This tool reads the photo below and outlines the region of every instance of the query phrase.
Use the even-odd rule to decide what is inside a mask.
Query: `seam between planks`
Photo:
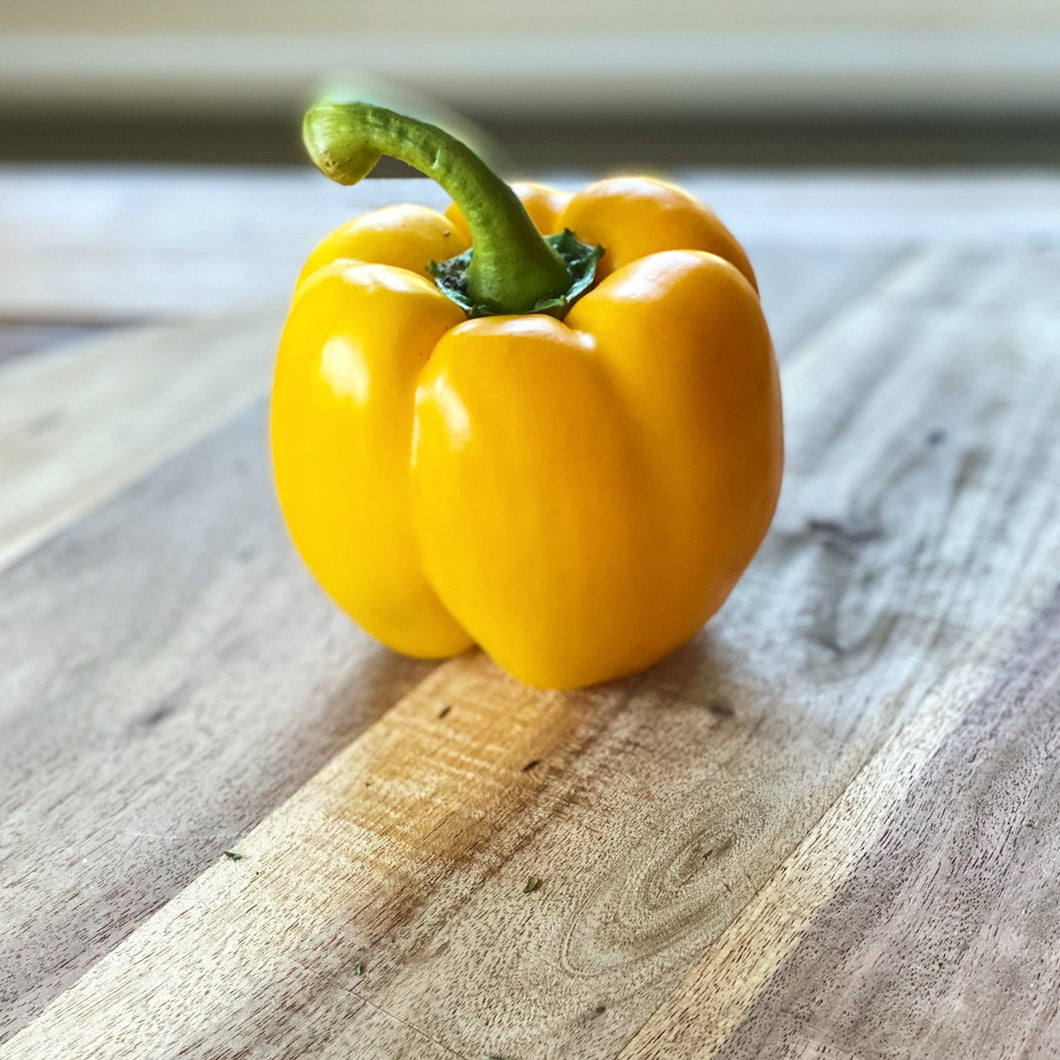
[[[253,1002],[255,979],[240,966],[237,984],[212,980],[232,949],[252,948],[269,955],[261,975],[300,966],[299,914],[323,917],[353,907],[380,931],[398,925],[419,892],[477,846],[540,789],[544,779],[523,773],[524,762],[562,752],[610,701],[606,691],[540,694],[501,674],[481,653],[470,653],[443,664],[260,823],[237,845],[244,858],[236,865],[222,858],[154,913],[0,1049],[0,1057],[37,1057],[45,1045],[57,1056],[94,1056],[115,1033],[126,1043],[147,1018],[154,1047],[181,1049],[180,1035],[190,1012],[156,1011],[157,1005],[180,1007],[196,986],[210,996],[237,993]],[[146,1000],[132,997],[143,984],[145,965],[159,965],[159,974],[174,977],[168,987],[151,986]],[[466,722],[463,733],[437,724],[437,703],[449,703]],[[307,829],[324,838],[293,860],[283,856]],[[252,906],[258,913],[251,922],[226,922],[219,909],[242,911]],[[204,926],[207,939],[188,952],[186,939]],[[473,775],[474,786],[462,790],[454,777]],[[369,797],[362,790],[365,776],[375,784]],[[195,1017],[208,1021],[210,1013],[195,1005]],[[173,1042],[162,1040],[163,1028],[178,1036]],[[90,1023],[104,1039],[86,1037]],[[413,1024],[406,1024],[420,1036],[433,1037]],[[169,949],[175,959],[156,960]],[[434,783],[426,793],[418,782]]]
[[[668,999],[646,1019],[615,1060],[709,1060],[721,1051],[802,937],[803,932],[849,879],[857,864],[881,836],[890,811],[904,799],[926,767],[993,679],[996,666],[1012,651],[1020,633],[1048,606],[1054,591],[1050,576],[1060,563],[1060,548],[1036,565],[1037,589],[1002,621],[987,627],[963,652],[964,660],[946,674],[884,745],[867,760],[794,851],[755,894]],[[842,841],[853,833],[858,839],[853,845]],[[706,1036],[697,1036],[698,1028],[710,1028]],[[861,827],[850,828],[851,819],[856,819]]]
[[[16,361],[0,370],[0,422],[5,422],[0,476],[3,480],[0,528],[0,572],[223,425],[268,392],[275,342],[280,323],[277,310],[257,310],[178,325],[157,325],[90,339],[51,354]]]

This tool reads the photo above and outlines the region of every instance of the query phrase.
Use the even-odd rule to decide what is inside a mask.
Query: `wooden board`
[[[0,585],[0,671],[13,675],[1,700],[8,734],[3,764],[12,780],[8,808],[20,842],[0,862],[0,879],[17,879],[42,862],[53,867],[11,910],[6,952],[11,963],[6,1022],[17,1026],[173,893],[339,749],[336,732],[349,739],[431,667],[385,653],[350,627],[317,592],[293,553],[275,510],[265,448],[265,425],[260,404],[22,563]],[[103,391],[112,401],[65,431],[81,472],[60,496],[68,513],[85,506],[80,484],[107,473],[113,483],[129,481],[142,465],[143,449],[93,445],[94,426],[120,413],[134,381],[178,369],[173,350],[189,347],[189,373],[209,379],[190,423],[176,419],[166,389],[138,386],[143,420],[158,436],[208,423],[213,409],[246,392],[246,380],[231,367],[248,366],[254,383],[267,357],[256,316],[244,319],[243,341],[233,341],[233,321],[122,333],[72,350],[47,371],[72,371],[85,356],[106,381],[117,364],[133,378]],[[845,306],[857,276],[867,289],[891,257],[869,251],[837,269],[832,254],[817,256],[816,280],[777,283],[777,304],[791,290],[798,299],[773,328],[785,348],[792,347],[807,304],[825,305],[830,280],[833,308]],[[4,511],[16,511],[19,499],[63,450],[35,447],[20,476],[8,476]],[[68,386],[23,390],[11,409],[33,422]],[[780,281],[791,257],[764,258],[765,271]],[[64,656],[81,660],[65,680],[54,672]],[[59,818],[51,809],[57,802],[75,809]],[[195,660],[195,675],[185,674],[186,660]],[[101,717],[110,736],[98,739]],[[86,625],[98,632],[86,644]]]
[[[1020,632],[998,671],[984,683],[955,690],[964,716],[944,718],[954,728],[922,748],[932,753],[902,799],[893,799],[872,823],[871,840],[853,847],[860,855],[847,878],[822,901],[798,942],[719,1054],[725,1057],[757,1057],[782,1049],[790,1056],[819,1056],[821,1044],[831,1044],[839,1055],[969,1056],[1054,1055],[1060,1046],[1060,950],[1056,930],[1057,788],[1055,776],[1060,725],[1060,591]],[[703,1055],[703,1012],[684,1047],[685,1055]],[[629,1056],[655,1055],[649,1030]],[[669,1008],[652,1021],[657,1028],[673,1012]],[[665,1055],[682,1055],[669,1045]]]
[[[413,1055],[424,1037],[461,1056],[614,1056],[645,1023],[626,1052],[640,1056],[706,1055],[724,1013],[720,1047],[902,801],[928,761],[1043,620],[1060,551],[1055,489],[1060,388],[1050,354],[1058,335],[1056,257],[932,252],[908,262],[874,298],[844,314],[793,359],[786,373],[792,470],[771,542],[722,616],[698,641],[641,679],[566,697],[525,691],[476,655],[444,665],[249,835],[236,862],[224,857],[89,972],[7,1047],[4,1056],[32,1056],[44,1047],[86,1057],[118,1041],[201,1056],[364,1050],[366,1055]],[[715,973],[734,948],[759,976]],[[1022,306],[1019,329],[998,311],[1015,300]],[[746,932],[765,952],[738,947]]]
[[[332,612],[292,556],[273,510],[257,404],[0,574],[0,886],[4,897],[0,991],[0,1057],[155,1056],[582,1057],[1048,1055],[1057,1049],[1054,846],[1039,826],[1053,811],[1049,782],[1057,721],[1060,428],[1060,255],[1016,236],[986,251],[965,240],[913,248],[889,240],[839,258],[780,241],[758,263],[779,294],[790,466],[776,524],[760,556],[720,616],[691,644],[640,678],[565,696],[527,691],[475,653],[436,668],[401,660],[373,645]]]
[[[166,457],[181,451],[268,391],[277,342],[286,309],[285,295],[269,305],[190,322],[92,329],[57,328],[57,347],[32,359],[14,356],[6,366],[0,361],[0,569],[18,559],[44,539],[126,487]],[[804,247],[794,254],[787,248],[766,248],[758,258],[772,332],[781,359],[831,316],[835,308],[867,288],[907,253],[909,248],[885,246],[862,250]],[[14,347],[39,333],[43,326],[0,329]],[[70,342],[70,331],[93,336]]]
[[[42,167],[10,167],[0,171],[0,321],[111,323],[161,318],[198,318],[288,296],[293,276],[316,241],[355,214],[393,201],[416,201],[439,209],[449,200],[441,190],[426,180],[370,180],[352,188],[339,188],[307,167],[292,171],[126,169]],[[928,242],[983,246],[1060,243],[1060,189],[1049,175],[774,174],[709,173],[679,172],[673,176],[715,208],[758,261],[780,248],[792,255],[825,247],[861,254],[871,249]],[[591,176],[575,172],[547,177],[550,183],[573,189],[585,185]],[[807,265],[783,276],[812,283],[815,270]],[[774,302],[769,280],[762,285],[767,308]]]
[[[0,569],[32,549],[36,544],[136,480],[168,456],[177,453],[223,423],[269,387],[276,343],[282,325],[283,309],[279,306],[200,324],[129,329],[69,345],[47,357],[23,358],[0,370],[0,481],[4,493],[0,516]]]

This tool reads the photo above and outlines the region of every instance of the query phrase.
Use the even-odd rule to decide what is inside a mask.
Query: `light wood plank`
[[[1055,570],[1060,530],[1053,479],[1059,463],[1060,384],[1051,355],[1058,342],[1060,260],[1050,255],[936,252],[922,256],[804,347],[785,372],[791,468],[774,534],[723,613],[697,641],[640,679],[569,696],[533,693],[510,682],[476,655],[444,665],[243,841],[244,861],[217,863],[92,969],[3,1051],[3,1056],[87,1056],[113,1042],[184,1046],[186,1055],[231,1055],[224,1043],[252,1039],[296,1051],[310,1022],[332,1050],[372,1054],[374,1029],[350,1008],[350,992],[462,1055],[612,1056],[671,994],[679,1001],[688,967],[734,938],[747,902],[782,878],[785,866],[865,767],[885,770],[899,799],[917,770],[917,725],[936,733],[938,702],[959,714],[992,670],[962,664],[985,642],[1004,646],[1041,603],[1044,571]],[[835,837],[839,874],[827,862],[817,879],[827,901],[858,849],[863,823],[855,815]],[[708,983],[735,1026],[753,999],[736,976]],[[524,894],[530,874],[543,885]]]
[[[28,167],[0,170],[0,318],[54,322],[107,322],[167,318],[201,318],[268,302],[286,303],[305,257],[324,235],[357,213],[395,202],[414,201],[442,208],[450,201],[442,190],[427,180],[368,180],[353,188],[339,188],[307,165],[302,170],[272,174],[248,170],[186,172],[129,168],[73,173],[67,168]]]
[[[231,1032],[241,1041],[275,1043],[278,1055],[296,1055],[321,1034],[334,1035],[333,1019],[353,1020],[359,1004],[355,987],[382,971],[370,949],[375,933],[395,931],[459,857],[468,854],[529,802],[543,778],[523,769],[527,762],[572,751],[583,714],[609,699],[605,692],[544,696],[501,676],[479,655],[443,666],[339,757],[238,846],[244,860],[223,859],[139,929],[152,939],[145,951],[115,950],[124,975],[141,980],[150,965],[160,977],[150,989],[162,1007],[146,1006],[135,990],[105,988],[113,1014],[129,1021],[125,1028],[84,1028],[79,1035],[84,1055],[102,1055],[117,1043],[163,1055],[180,1049],[187,1055],[215,1055]],[[277,1008],[260,986],[283,979],[293,988],[298,1019]],[[203,939],[217,904],[242,908],[246,917]],[[345,937],[321,978],[319,943],[334,928]],[[158,954],[177,947],[184,955],[155,964]],[[69,1048],[42,1027],[49,1049]],[[8,1049],[39,1048],[26,1039],[15,1038]],[[308,919],[288,917],[292,898]],[[360,961],[367,967],[364,977],[353,972]],[[497,711],[498,693],[504,698],[504,712]]]
[[[74,172],[62,167],[0,167],[0,320],[110,322],[162,317],[203,317],[275,298],[284,300],[306,254],[325,233],[357,213],[395,201],[412,201],[439,208],[448,201],[441,189],[426,180],[368,180],[353,188],[338,188],[307,166],[302,169],[269,173],[246,170],[157,171],[130,167]],[[714,207],[748,248],[754,261],[779,242],[803,250],[893,248],[926,241],[1005,247],[1060,243],[1060,180],[1051,175],[880,175],[704,173],[697,170],[677,172],[673,177]],[[548,177],[553,183],[576,190],[594,177],[574,170]],[[802,273],[814,272],[807,260]]]
[[[201,324],[137,329],[93,339],[47,356],[19,359],[0,370],[0,569],[18,559],[50,535],[121,490],[170,455],[180,451],[233,416],[237,410],[267,391],[285,307],[280,306]]]

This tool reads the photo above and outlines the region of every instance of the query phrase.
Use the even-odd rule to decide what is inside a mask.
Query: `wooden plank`
[[[50,865],[25,902],[11,908],[6,942],[12,976],[1,989],[0,1028],[24,1022],[157,905],[198,873],[223,845],[254,824],[286,793],[309,777],[333,743],[344,703],[366,696],[365,718],[396,698],[410,676],[427,672],[423,663],[400,666],[353,634],[312,590],[275,516],[260,410],[178,459],[157,480],[141,485],[28,560],[0,583],[0,715],[4,718],[7,767],[20,779],[5,801],[21,834],[17,851],[0,860],[0,886],[28,877],[39,863]],[[66,450],[77,453],[79,475],[68,480],[75,500],[99,472],[92,459],[106,456],[114,489],[130,479],[145,456],[143,440],[131,432],[108,448],[92,443],[93,434],[121,404],[124,384],[106,377],[120,367],[139,380],[153,356],[194,338],[190,361],[213,376],[193,419],[225,398],[223,380],[245,382],[224,363],[251,355],[255,344],[222,340],[225,329],[211,324],[127,335],[119,344],[87,344],[74,349],[63,370],[75,371],[79,355],[100,375],[114,406],[66,425]],[[789,349],[806,303],[824,307],[831,281],[833,306],[844,306],[850,294],[849,275],[872,277],[889,259],[873,252],[848,258],[845,272],[806,251],[796,265],[813,280],[782,282],[789,256],[764,260],[764,274],[777,280],[771,303],[778,343]],[[133,389],[151,431],[186,430],[168,403],[172,386]],[[11,414],[37,421],[71,385],[20,390]],[[254,591],[283,606],[283,621],[255,624],[243,611]],[[57,450],[26,444],[20,450],[25,481],[41,477]],[[202,622],[239,632],[204,651],[197,629]],[[258,767],[264,740],[268,755],[286,754],[291,761],[275,778]],[[289,724],[288,714],[303,696],[312,720],[304,732]],[[0,511],[18,510],[18,475],[7,478]],[[286,658],[291,684],[278,693],[272,684],[275,658]],[[108,740],[100,741],[95,728],[101,688],[106,692]],[[58,801],[79,811],[58,817],[48,809]],[[245,684],[256,671],[265,683],[256,695]],[[209,728],[191,721],[210,702]],[[118,365],[114,351],[133,353],[134,365]],[[192,679],[182,675],[191,659],[201,660]],[[242,792],[237,808],[227,800],[231,790]],[[143,773],[146,790],[131,798]]]
[[[874,838],[850,874],[801,933],[798,944],[719,1055],[726,1057],[816,1056],[821,1045],[861,1055],[987,1058],[1060,1055],[1060,942],[1057,935],[1059,851],[1054,826],[1060,807],[1055,771],[1060,735],[1060,584],[1051,599],[933,755],[906,796],[895,802],[872,831]]]
[[[8,852],[0,875],[10,885],[44,862],[52,866],[27,903],[12,909],[9,939],[12,977],[4,986],[7,1030],[25,1020],[206,864],[219,848],[252,825],[294,785],[312,774],[323,748],[331,748],[343,699],[365,694],[375,710],[424,667],[406,664],[373,692],[387,653],[370,652],[312,592],[274,516],[262,442],[265,426],[253,416],[182,459],[151,488],[132,491],[104,516],[24,564],[20,576],[6,579],[0,592],[0,646],[6,646],[4,695],[7,763],[19,763],[18,857]],[[215,628],[241,628],[240,649],[223,651],[238,679],[207,657],[191,695],[159,653],[128,652],[144,636],[185,658],[197,656],[192,615],[204,598],[218,615]],[[213,584],[233,579],[269,590],[291,619],[249,635],[241,596],[229,599]],[[271,673],[270,661],[296,651],[305,656],[305,669],[292,667],[289,691],[261,702],[234,693],[249,672]],[[262,741],[280,741],[290,765],[272,785],[258,769]],[[61,656],[40,651],[41,642],[70,647],[88,681],[55,678]],[[836,283],[834,304],[843,305],[850,290],[824,258],[808,271],[820,300],[828,277]],[[153,422],[173,425],[165,387],[137,394]],[[116,746],[92,738],[99,688],[109,688],[108,717]],[[807,285],[778,283],[771,313],[782,314],[793,298],[806,298]],[[305,730],[292,729],[284,717],[301,694],[315,723]],[[90,478],[92,447],[85,438],[70,435],[68,448],[80,456],[82,476]],[[213,342],[211,365],[223,376],[225,357],[242,356],[239,345]],[[211,710],[208,732],[189,722],[198,702],[225,704]],[[157,551],[169,527],[182,526],[178,550]],[[57,798],[81,809],[61,822],[49,810]],[[47,414],[22,392],[18,409],[35,420]],[[869,252],[859,271],[869,277],[887,260]],[[105,631],[87,651],[82,646],[86,623]],[[141,798],[127,799],[141,772],[149,776]],[[199,739],[210,736],[228,748],[222,757]],[[329,643],[331,653],[322,658],[306,641]],[[225,518],[200,516],[216,507],[222,497]],[[0,508],[11,514],[16,498],[8,491]],[[55,909],[47,931],[37,909]],[[110,347],[88,345],[75,352],[89,356]],[[133,464],[144,456],[135,446],[123,452]],[[781,280],[784,267],[766,264],[766,273]],[[38,398],[55,401],[49,387],[36,387]],[[112,362],[102,355],[92,362],[105,373]],[[231,789],[243,792],[237,808],[227,800]],[[172,726],[195,737],[174,742]],[[352,668],[359,659],[367,668],[358,681]],[[335,679],[320,686],[317,666]],[[94,604],[105,585],[105,613]],[[185,789],[174,803],[171,783]],[[93,822],[108,821],[103,835]],[[184,562],[190,546],[196,562]]]
[[[751,247],[763,309],[766,314],[777,355],[781,363],[849,304],[866,299],[875,285],[883,281],[909,256],[917,251],[913,244],[884,243],[865,247],[845,246],[836,247],[814,242],[796,243],[765,240]]]
[[[130,168],[72,173],[68,168],[12,167],[0,171],[0,318],[46,322],[79,321],[122,322],[159,318],[201,318],[269,301],[286,302],[304,259],[319,239],[350,217],[378,206],[409,200],[444,208],[449,198],[428,180],[369,180],[354,188],[340,189],[308,166],[297,171],[272,174],[247,170],[158,171]]]
[[[264,408],[259,404],[9,570],[0,579],[0,804],[0,1036],[11,1033],[254,825],[431,669],[431,665],[392,655],[358,632],[317,590],[302,567],[277,516],[266,452]]]
[[[974,420],[956,428],[970,441],[960,478],[980,479],[990,444],[1005,446],[1001,472],[993,481],[994,496],[1006,499],[988,520],[994,527],[981,544],[982,558],[966,575],[965,593],[981,591],[982,570],[1000,560],[1005,518],[1018,523],[1030,494],[1029,479],[1041,481],[1035,525],[1040,538],[1022,534],[1023,549],[1009,556],[1008,585],[1022,584],[1024,593],[1011,592],[976,639],[961,652],[947,677],[833,806],[819,824],[687,977],[682,986],[651,1018],[621,1055],[626,1060],[715,1056],[804,1055],[797,1043],[775,1039],[791,1026],[793,1007],[783,1019],[775,1008],[751,1022],[763,1051],[741,1049],[749,1010],[799,944],[803,936],[875,843],[904,846],[919,843],[914,822],[904,823],[904,802],[919,773],[938,755],[961,720],[991,698],[999,674],[1024,672],[1019,639],[1043,635],[1043,618],[1054,615],[1051,596],[1060,559],[1055,483],[1060,477],[1060,433],[1057,415],[1060,385],[1051,362],[1059,328],[1042,287],[1060,273],[1060,264],[1054,255],[1029,269],[1036,282],[1013,311],[994,322],[984,339],[981,360],[997,378],[980,380],[986,396],[993,385],[1010,391],[1003,397],[1012,417],[996,443],[992,434],[976,432]],[[801,979],[802,989],[813,993],[815,1005],[829,982],[842,994],[855,972],[851,963],[840,970]],[[860,951],[884,954],[893,938],[877,917]],[[803,1045],[853,1049],[851,1034],[838,1041],[812,1032]],[[961,1007],[938,1007],[935,1022],[948,1027],[967,1018]],[[843,922],[841,947],[852,945],[860,929],[855,919]],[[989,756],[997,747],[986,737],[977,747],[963,746],[964,754]],[[852,883],[867,905],[886,901],[883,892],[861,891],[856,876]],[[966,623],[968,610],[954,603],[948,622]],[[947,844],[951,821],[933,822]],[[952,562],[943,542],[934,542],[939,557]],[[1039,394],[1023,388],[1036,377],[1043,388]],[[1039,981],[1034,1000],[1040,1001],[1050,993]],[[900,998],[882,993],[880,1008]],[[1018,421],[1020,402],[1026,402],[1027,420]],[[950,445],[951,438],[932,435],[938,445]],[[1047,943],[1038,939],[1039,951],[1028,957],[1040,958]],[[1015,1049],[983,1055],[1022,1055]],[[998,900],[997,892],[986,891],[983,900]],[[872,1034],[871,1021],[864,1021],[862,1031]],[[885,1024],[893,1032],[896,1020],[889,1017]],[[981,532],[984,520],[972,523]]]
[[[280,295],[270,307],[193,324],[114,330],[97,340],[64,345],[61,356],[18,358],[0,372],[0,569],[13,562],[44,540],[228,418],[241,405],[266,392],[287,298]],[[901,253],[887,249],[836,252],[774,247],[760,255],[763,297],[780,355],[792,350],[836,308],[866,289],[898,260]]]
[[[848,1008],[851,985],[875,965],[901,959],[910,946],[907,919],[895,914],[883,881],[865,880],[864,865],[869,856],[890,858],[927,840],[906,817],[910,803],[943,759],[960,774],[979,759],[995,753],[996,726],[959,750],[964,759],[957,768],[949,751],[955,737],[994,697],[1005,673],[1039,677],[1026,648],[1040,654],[1042,633],[1055,623],[1055,607],[1047,601],[1038,613],[1025,606],[993,623],[833,805],[803,843],[747,905],[733,923],[620,1054],[621,1059],[778,1056],[797,1057],[877,1055],[881,1038],[913,1048],[908,1036],[923,1031],[924,1023],[901,1024],[911,1000],[904,991],[911,982],[932,1005],[930,1024],[954,1037],[969,1020],[964,1004],[939,990],[947,980],[938,964],[924,962],[908,980],[895,976],[888,985],[874,977],[872,987],[879,992],[872,1015],[862,1012],[838,1033],[836,1014]],[[1040,976],[1041,959],[1050,955],[1052,938],[1037,937],[1025,953],[1036,972],[1034,982],[1022,984],[1026,1008],[1046,1006],[1056,993]],[[966,1042],[972,1056],[1005,1057],[1023,1055],[1015,1039],[1034,1024],[1012,1010],[1001,1022],[1012,1039],[986,1053],[975,1052],[983,1037]],[[935,842],[945,847],[961,844],[962,837],[945,801],[932,825]],[[834,963],[795,971],[804,952],[817,955],[817,935],[831,928]],[[1004,914],[1013,912],[1000,889],[990,889],[980,875],[972,874],[964,881],[981,904],[1001,903]],[[861,907],[847,912],[865,921],[835,915],[846,893],[857,894]],[[1012,925],[994,910],[995,923],[983,927],[1001,932]],[[909,896],[910,906],[922,906],[922,878]],[[1055,895],[1039,896],[1051,919],[1056,915]],[[1015,868],[1007,853],[998,857],[1000,873]],[[973,862],[981,855],[972,836],[965,854]],[[1027,749],[1014,745],[1001,752],[1024,758]],[[938,1050],[919,1053],[902,1050],[901,1055],[943,1055]],[[1024,734],[1034,748],[1041,732]],[[866,960],[867,968],[857,968],[854,953]],[[930,953],[930,930],[921,937]]]
[[[983,171],[962,173],[947,170],[903,172],[786,171],[714,172],[675,170],[673,178],[717,209],[741,239],[755,245],[766,239],[796,243],[865,246],[884,243],[923,242],[969,247],[1033,245],[1055,248],[1060,240],[1060,180],[1052,173]]]
[[[187,332],[150,329],[118,334],[65,351],[64,358],[24,364],[0,377],[0,569],[221,421],[235,406],[262,391],[291,280],[305,247],[346,213],[407,197],[443,204],[445,195],[425,181],[372,181],[348,193],[304,173],[262,178],[245,173],[124,176],[18,169],[0,173],[0,223],[9,239],[7,267],[11,274],[0,291],[22,315],[81,320],[78,324],[7,325],[21,334],[66,333],[86,329],[85,320],[188,313],[198,316],[218,307],[273,293],[272,312],[246,322],[247,342],[234,340],[243,320],[208,323]],[[771,245],[758,254],[764,299],[780,354],[794,348],[839,305],[886,272],[897,256],[895,248],[793,248]],[[276,213],[281,220],[279,233],[271,223],[263,240],[259,216]],[[296,208],[280,208],[282,199],[290,199]],[[36,305],[37,296],[56,302]]]
[[[0,368],[9,362],[32,353],[54,351],[69,343],[99,334],[98,327],[74,324],[61,325],[49,324],[16,324],[0,322]]]
[[[140,929],[155,937],[148,950],[157,954],[201,930],[205,909],[194,898],[207,878],[221,889],[215,897],[254,912],[243,923],[234,923],[175,962],[164,961],[167,984],[155,985],[169,1000],[165,1014],[146,1008],[135,1014],[141,1002],[129,992],[131,1025],[114,1036],[84,1028],[85,1056],[116,1041],[162,1054],[180,1049],[188,1055],[208,1055],[227,1038],[235,1007],[247,1020],[235,1032],[241,1046],[275,1045],[279,1055],[296,1055],[330,1041],[335,1017],[355,1019],[358,981],[366,983],[384,970],[371,951],[376,931],[394,932],[462,854],[467,855],[497,827],[525,807],[542,784],[542,774],[523,770],[528,762],[571,753],[584,710],[607,701],[606,693],[543,696],[499,675],[480,655],[444,666],[322,772],[238,848],[245,858],[234,862],[224,858]],[[302,997],[295,1020],[273,1008],[273,998],[261,985],[281,980]],[[333,930],[345,940],[332,954],[322,983],[318,947]],[[214,1001],[178,985],[190,978],[208,992],[221,984],[209,967],[229,969]],[[275,843],[290,844],[292,826],[308,840],[295,857],[279,857]],[[285,915],[292,897],[308,915],[309,934]],[[145,967],[136,956],[125,971],[140,977]],[[504,712],[496,711],[498,689],[504,698]],[[238,953],[253,954],[253,960],[232,961]],[[353,969],[359,962],[367,969],[359,978]],[[182,909],[175,926],[168,917]],[[55,1039],[50,1048],[68,1048]],[[8,1048],[21,1049],[18,1037]]]
[[[440,208],[448,201],[441,189],[425,180],[369,180],[353,188],[338,188],[308,167],[291,171],[102,169],[73,172],[67,167],[0,167],[0,320],[127,322],[159,317],[201,317],[288,295],[293,277],[316,240],[356,213],[394,201],[413,201]],[[679,172],[673,176],[711,204],[746,244],[754,261],[780,241],[792,248],[845,248],[861,254],[871,247],[898,247],[928,241],[1003,247],[1060,241],[1060,182],[1052,175],[877,175],[704,173],[700,170]],[[572,190],[593,179],[587,174],[569,173],[547,178]]]
[[[315,1050],[373,1055],[375,1026],[351,1008],[351,993],[461,1055],[613,1056],[671,995],[679,999],[688,969],[745,924],[741,911],[760,892],[784,896],[784,867],[866,767],[891,776],[890,799],[900,798],[921,767],[902,733],[935,732],[939,703],[959,718],[1048,588],[1060,546],[1054,479],[1060,460],[1060,386],[1051,357],[1060,336],[1056,255],[934,252],[912,261],[868,302],[851,309],[793,358],[785,372],[791,468],[774,533],[734,597],[703,636],[640,679],[567,696],[528,692],[473,655],[442,666],[257,828],[240,847],[244,860],[218,862],[94,967],[2,1052],[2,1056],[89,1056],[105,1043],[182,1049],[185,1055],[233,1055],[249,1041],[277,1056]],[[834,856],[799,894],[832,893],[858,852],[866,822],[855,814],[831,831]],[[753,1000],[736,976],[707,986],[733,1008],[732,1030]],[[978,666],[962,663],[984,644],[997,645]],[[868,807],[877,829],[888,804]]]
[[[0,569],[18,559],[51,534],[127,486],[166,457],[180,451],[233,416],[238,409],[267,391],[285,306],[280,306],[201,324],[138,329],[111,334],[63,349],[50,355],[18,359],[0,371]]]

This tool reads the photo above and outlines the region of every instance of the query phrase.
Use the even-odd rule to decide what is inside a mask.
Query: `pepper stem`
[[[562,255],[540,235],[515,193],[469,147],[437,127],[364,102],[342,103],[322,99],[307,112],[302,132],[311,159],[325,175],[343,185],[355,184],[368,174],[383,154],[397,158],[438,182],[458,205],[470,229],[473,249],[461,280],[474,315],[526,313],[561,304],[565,307],[586,284],[573,291],[578,282]],[[592,250],[594,270],[597,252]]]

